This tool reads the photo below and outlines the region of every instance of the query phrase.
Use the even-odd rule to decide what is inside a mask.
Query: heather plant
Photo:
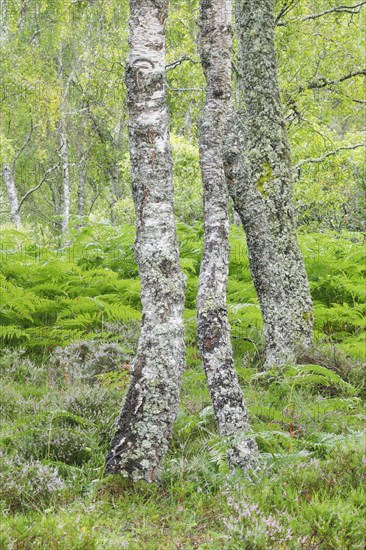
[[[28,357],[26,355],[26,351],[23,349],[9,349],[5,348],[0,353],[0,377],[3,379],[9,378],[18,383],[25,383],[36,384],[43,383],[47,377],[47,371],[43,365],[38,365]]]
[[[50,359],[50,376],[52,380],[62,382],[66,385],[80,381],[92,384],[96,382],[97,376],[108,372],[122,370],[124,365],[128,363],[132,358],[133,350],[124,347],[117,343],[111,342],[105,343],[91,340],[89,341],[83,341],[70,344],[63,348],[59,347],[54,350]]]
[[[261,315],[251,278],[241,228],[232,228],[228,305],[236,367],[248,406],[254,438],[260,450],[260,467],[245,475],[227,470],[226,454],[229,441],[219,439],[196,340],[195,302],[202,249],[202,225],[178,226],[182,268],[187,278],[185,321],[188,366],[183,376],[180,411],[174,430],[161,484],[154,488],[133,488],[109,478],[100,485],[105,457],[130,378],[141,323],[139,284],[132,251],[133,227],[93,226],[71,234],[69,245],[35,246],[31,235],[17,231],[15,246],[7,246],[0,269],[0,322],[3,347],[0,354],[1,386],[0,400],[1,414],[0,445],[6,465],[1,471],[0,501],[7,514],[0,529],[0,547],[53,548],[56,540],[61,548],[121,548],[121,541],[130,548],[276,548],[292,549],[363,548],[364,476],[363,400],[365,385],[363,327],[364,244],[358,234],[330,234],[300,235],[315,302],[315,345],[310,349],[299,349],[298,363],[263,372],[263,336]],[[33,488],[39,483],[39,497]]]
[[[32,460],[25,461],[16,456],[8,459],[1,455],[0,458],[0,498],[3,511],[7,510],[13,512],[19,511],[40,510],[45,507],[56,503],[60,498],[63,492],[66,487],[65,483],[59,475],[57,468],[49,466],[38,461]]]
[[[24,460],[39,460],[50,459],[72,465],[80,465],[89,460],[97,446],[93,426],[83,419],[65,411],[50,411],[49,414],[41,414],[16,423],[11,431],[5,429],[1,439],[2,446],[6,449],[9,454],[16,453]]]
[[[62,397],[62,407],[71,414],[86,420],[94,426],[95,434],[93,439],[106,450],[111,439],[115,422],[120,411],[123,393],[120,388],[102,387],[99,384],[95,386],[91,386],[83,384],[68,386]]]
[[[228,501],[229,506],[232,510],[232,517],[224,522],[228,531],[228,542],[234,535],[238,542],[237,549],[241,545],[248,548],[277,548],[282,547],[286,548],[293,547],[294,536],[290,526],[289,516],[282,514],[265,516],[256,503],[250,504],[244,500],[238,501],[229,496]]]

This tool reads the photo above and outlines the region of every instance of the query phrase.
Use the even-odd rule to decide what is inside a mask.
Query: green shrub
[[[80,381],[86,382],[91,384],[96,382],[96,376],[108,372],[120,370],[126,362],[130,361],[131,357],[131,350],[124,348],[120,345],[112,342],[106,343],[91,340],[73,343],[68,345],[64,348],[59,347],[55,349],[50,358],[50,371],[51,379],[55,381],[62,382],[67,385]]]
[[[90,459],[97,446],[95,439],[95,428],[93,424],[66,411],[50,411],[34,417],[29,417],[19,421],[2,436],[1,445],[11,453],[15,453],[26,460],[30,459],[39,460],[49,459],[55,461],[63,462],[70,465],[81,465]]]
[[[13,512],[21,511],[25,512],[31,509],[39,510],[56,502],[65,488],[65,484],[58,474],[58,470],[42,463],[38,461],[33,461],[25,462],[16,457],[10,460],[0,457],[0,500],[3,506]]]
[[[20,383],[40,384],[47,379],[47,372],[44,366],[37,366],[30,358],[26,356],[26,351],[23,349],[3,349],[0,353],[0,379],[8,378]]]

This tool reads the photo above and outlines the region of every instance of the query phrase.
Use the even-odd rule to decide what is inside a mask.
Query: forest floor
[[[161,483],[154,485],[139,484],[131,486],[117,476],[103,478],[103,465],[116,418],[122,402],[137,341],[140,318],[139,283],[132,249],[134,229],[130,226],[115,228],[100,225],[77,231],[62,248],[49,236],[1,228],[0,233],[1,260],[0,271],[1,391],[0,472],[0,549],[181,549],[364,549],[366,496],[365,492],[366,456],[364,431],[366,274],[364,241],[359,233],[317,233],[300,235],[315,306],[315,348],[302,354],[299,363],[264,372],[261,316],[250,275],[242,230],[232,229],[228,300],[236,365],[250,414],[252,430],[261,452],[257,469],[247,473],[229,471],[226,461],[227,442],[219,439],[196,344],[195,301],[202,245],[202,227],[178,227],[183,270],[187,276],[186,313],[187,367],[183,380],[181,405]]]

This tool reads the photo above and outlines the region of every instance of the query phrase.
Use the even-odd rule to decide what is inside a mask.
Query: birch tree
[[[6,162],[3,167],[2,173],[9,204],[10,212],[10,221],[19,229],[21,222],[19,210],[19,206],[18,195],[15,183],[15,173],[13,163]]]
[[[205,371],[210,391],[217,423],[222,436],[231,440],[231,444],[228,456],[231,465],[239,467],[248,467],[253,459],[253,454],[256,448],[254,441],[244,437],[249,428],[248,417],[245,404],[234,366],[226,301],[228,277],[229,238],[228,193],[225,178],[223,155],[223,139],[227,110],[230,99],[231,77],[231,0],[201,0],[201,29],[199,41],[201,61],[207,84],[206,101],[202,114],[200,140],[200,160],[204,192],[204,248],[200,274],[197,307],[198,338],[203,367]]]
[[[308,346],[312,340],[313,314],[309,286],[302,256],[297,240],[295,215],[292,200],[292,175],[290,151],[277,77],[274,32],[273,0],[258,2],[251,0],[238,0],[236,16],[240,58],[239,65],[239,82],[240,106],[238,114],[229,117],[226,151],[226,170],[229,190],[246,232],[251,270],[260,302],[265,328],[267,364],[280,363],[295,359],[297,345]]]
[[[14,224],[19,229],[21,225],[21,218],[20,209],[25,199],[24,197],[19,199],[17,186],[16,185],[16,167],[19,159],[29,145],[30,144],[33,132],[33,122],[31,119],[29,133],[23,145],[15,152],[14,149],[8,140],[4,136],[0,136],[1,140],[1,144],[3,160],[2,174],[9,204],[10,216],[10,222]]]
[[[60,147],[59,155],[61,163],[62,185],[62,204],[61,227],[62,234],[65,234],[68,228],[70,215],[71,197],[70,181],[69,162],[69,149],[67,131],[67,116],[66,111],[67,101],[67,97],[69,89],[71,75],[67,80],[66,85],[64,85],[63,45],[60,41],[59,49],[58,66],[61,96],[60,109],[59,131]]]
[[[150,0],[131,0],[130,31],[130,53],[126,69],[126,81],[128,97],[130,150],[133,194],[136,212],[136,235],[135,250],[141,282],[141,297],[143,313],[142,327],[130,385],[107,460],[105,473],[118,473],[133,480],[155,481],[158,477],[161,464],[168,447],[168,442],[178,410],[181,375],[185,364],[183,317],[185,281],[180,266],[173,210],[173,200],[171,162],[166,101],[165,64],[165,34],[167,11],[167,3]]]

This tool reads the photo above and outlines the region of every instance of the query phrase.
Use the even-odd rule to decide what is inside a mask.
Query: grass
[[[138,278],[131,250],[133,231],[129,226],[116,229],[97,226],[74,235],[67,249],[37,248],[30,234],[3,229],[0,233],[3,251],[1,270],[0,319],[3,329],[3,350],[1,355],[0,505],[3,517],[0,529],[0,549],[21,549],[161,549],[364,549],[366,499],[362,486],[366,472],[363,398],[365,394],[363,325],[365,271],[363,242],[358,234],[324,234],[302,235],[302,244],[315,304],[316,346],[302,362],[316,367],[290,366],[261,373],[262,326],[240,230],[232,230],[229,292],[228,297],[236,365],[251,417],[252,430],[261,452],[259,467],[250,473],[228,472],[225,443],[217,435],[211,404],[196,345],[194,304],[201,251],[201,228],[179,227],[183,267],[188,277],[186,308],[187,369],[183,379],[181,406],[160,485],[130,485],[116,476],[103,479],[102,470],[113,427],[128,381],[129,365],[136,347],[140,311]]]

